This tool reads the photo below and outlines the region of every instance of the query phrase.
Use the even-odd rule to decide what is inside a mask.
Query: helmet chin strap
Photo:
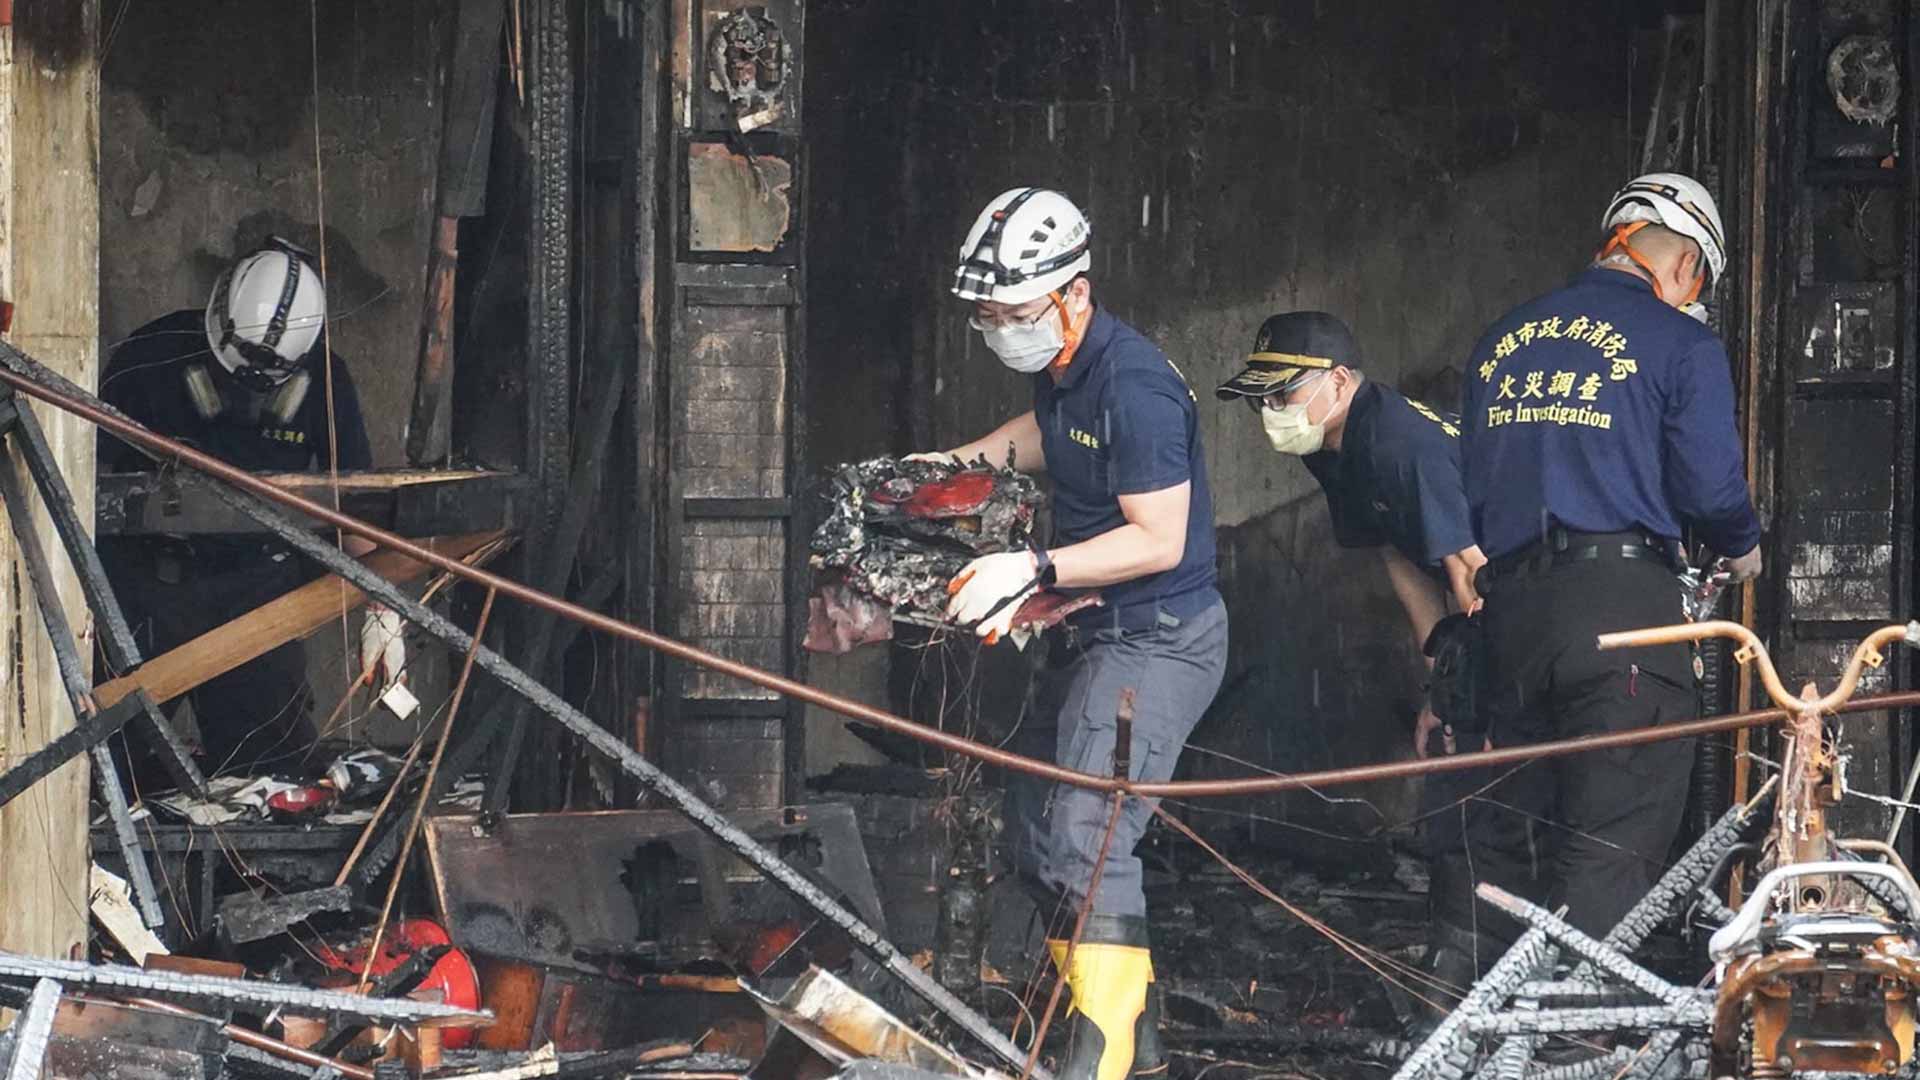
[[[1070,314],[1059,291],[1055,290],[1048,294],[1062,321],[1063,347],[1049,365],[1049,370],[1056,373],[1063,371],[1070,363],[1082,341],[1091,313],[1091,304],[1077,319]]]
[[[1596,256],[1596,260],[1606,260],[1617,253],[1624,256],[1645,272],[1657,298],[1666,302],[1659,275],[1649,260],[1630,244],[1629,238],[1653,223],[1643,220],[1616,226],[1612,235]],[[1696,276],[1686,296],[1673,306],[1682,310],[1698,299],[1706,275],[1701,274]]]

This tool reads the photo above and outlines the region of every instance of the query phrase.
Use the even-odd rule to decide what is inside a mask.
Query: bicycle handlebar
[[[1795,711],[1828,711],[1851,698],[1866,667],[1879,667],[1884,658],[1881,648],[1900,640],[1911,646],[1920,646],[1920,622],[1882,627],[1866,637],[1856,649],[1835,689],[1820,699],[1806,699],[1786,691],[1763,643],[1749,628],[1727,620],[1710,621],[1603,634],[1598,637],[1598,649],[1607,650],[1693,642],[1715,637],[1728,638],[1742,643],[1734,658],[1741,663],[1756,659],[1764,687],[1778,706]]]

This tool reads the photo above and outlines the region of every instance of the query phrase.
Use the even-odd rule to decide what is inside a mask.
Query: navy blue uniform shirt
[[[1328,501],[1336,543],[1345,548],[1378,547],[1389,543],[1415,565],[1430,566],[1474,544],[1463,482],[1457,417],[1443,414],[1369,380],[1363,382],[1350,403],[1339,451],[1325,450],[1304,456],[1304,463],[1319,482]]]
[[[1034,407],[1053,490],[1052,509],[1056,546],[1087,540],[1127,524],[1117,497],[1152,492],[1191,482],[1184,554],[1175,568],[1100,588],[1106,606],[1090,609],[1072,620],[1076,625],[1107,624],[1129,629],[1152,628],[1160,609],[1179,619],[1200,613],[1217,599],[1213,510],[1200,439],[1196,401],[1183,376],[1155,345],[1102,308],[1096,308],[1081,344],[1058,384],[1044,371],[1034,377]]]
[[[1719,556],[1742,556],[1757,544],[1761,529],[1745,482],[1727,354],[1709,328],[1658,300],[1647,282],[1623,271],[1589,268],[1565,287],[1524,304],[1496,323],[1477,345],[1465,375],[1462,410],[1466,488],[1475,534],[1489,559],[1507,555],[1540,541],[1549,523],[1580,532],[1621,532],[1639,529],[1658,537],[1678,540],[1685,524]]]
[[[203,363],[216,382],[229,387],[231,378],[209,349],[202,310],[181,310],[144,325],[113,350],[99,387],[102,399],[156,432],[185,442],[234,466],[253,471],[299,472],[327,468],[330,454],[325,376],[312,361],[321,349],[317,344],[308,364],[314,379],[297,413],[285,425],[266,415],[250,425],[225,417],[208,421],[195,408],[186,386],[184,369],[188,364]],[[355,388],[343,361],[333,356],[333,402],[339,469],[356,470],[372,468],[369,438]],[[151,460],[104,432],[99,437],[99,469],[104,472],[144,471],[153,468]]]

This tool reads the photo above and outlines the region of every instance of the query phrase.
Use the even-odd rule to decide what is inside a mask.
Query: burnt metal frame
[[[463,653],[472,650],[477,665],[683,814],[779,887],[847,934],[853,943],[909,989],[1000,1058],[1018,1068],[1027,1064],[1026,1055],[981,1015],[941,985],[853,911],[733,823],[666,772],[495,651],[475,642],[472,635],[343,552],[338,546],[309,531],[266,500],[188,467],[180,473],[183,481],[202,486],[224,502],[257,521],[334,574],[362,589],[450,648]],[[0,339],[0,364],[23,380],[104,415],[126,420],[124,414]],[[1050,1080],[1050,1073],[1034,1068],[1032,1077]]]
[[[523,473],[505,472],[371,490],[353,486],[354,473],[342,471],[341,512],[414,538],[518,528],[516,512],[532,495],[532,486]],[[96,478],[95,530],[96,536],[260,532],[258,525],[196,492],[181,492],[175,480],[163,473],[107,473]]]
[[[145,690],[138,689],[118,703],[83,719],[0,776],[0,806],[3,806],[84,750],[89,750],[123,728],[128,721],[151,703],[133,700],[136,696],[145,697]]]
[[[30,408],[24,407],[10,387],[0,388],[0,434],[15,444],[34,482],[99,628],[100,647],[108,663],[121,675],[138,668],[144,661],[133,634],[116,597],[92,539],[78,515],[72,494],[55,460],[42,428]],[[205,780],[183,742],[153,702],[146,700],[138,716],[169,774],[185,790],[196,795],[205,791]]]
[[[1908,613],[1920,609],[1920,577],[1913,568],[1920,502],[1920,460],[1915,444],[1920,437],[1920,417],[1916,416],[1920,391],[1920,281],[1920,240],[1915,234],[1920,225],[1920,55],[1920,15],[1907,3],[1897,16],[1904,32],[1903,96],[1896,167],[1903,172],[1900,234],[1906,239],[1901,280],[1896,292],[1896,311],[1900,321],[1898,361],[1900,400],[1904,405],[1897,422],[1896,482],[1904,484],[1908,497],[1906,520],[1895,519],[1896,539],[1894,578],[1895,598],[1905,598]],[[1910,711],[1894,721],[1895,781],[1902,779],[1920,749],[1920,735]],[[1896,687],[1915,685],[1920,679],[1920,659],[1912,658],[1893,673]],[[1916,829],[1916,841],[1908,844],[1905,853],[1910,862],[1920,847],[1920,829]]]
[[[658,509],[654,521],[680,527],[690,520],[720,518],[782,521],[786,673],[798,676],[805,662],[807,555],[800,480],[805,474],[806,374],[804,247],[808,225],[804,207],[806,157],[802,138],[788,121],[744,135],[712,127],[700,100],[705,96],[703,4],[649,5],[642,91],[643,125],[637,181],[642,329],[636,419],[637,464],[642,475],[639,506]],[[684,392],[674,359],[688,305],[775,307],[786,312],[786,492],[778,499],[688,499],[661,436],[672,438],[678,419],[670,405]],[[779,155],[792,165],[789,230],[774,252],[693,252],[690,247],[689,147],[695,142],[723,142],[741,152]],[[683,663],[635,656],[636,671],[654,687],[652,714],[661,730],[672,731],[690,712],[720,718],[758,718],[781,721],[780,803],[804,787],[806,703],[791,699],[692,700],[682,697]],[[656,532],[630,560],[630,583],[652,563],[667,584],[644,599],[653,618],[646,625],[680,626],[683,612],[678,587],[686,539]],[[796,117],[804,71],[797,59],[788,74],[789,121]],[[687,70],[676,73],[669,59],[676,46],[690,50]],[[656,325],[665,331],[659,342],[649,333]],[[784,268],[784,281],[774,284],[769,278]]]
[[[92,758],[91,777],[106,807],[143,923],[150,928],[162,926],[164,916],[146,859],[135,830],[119,770],[104,739],[131,717],[118,710],[102,722],[91,696],[92,683],[54,581],[53,567],[39,541],[26,492],[10,462],[0,462],[0,493],[74,714],[76,728],[58,739],[8,774],[60,763],[84,747]],[[34,480],[96,623],[105,629],[100,638],[108,662],[121,671],[133,670],[141,661],[136,644],[95,549],[79,519],[70,492],[35,417],[9,388],[0,398],[0,435]],[[204,791],[204,781],[174,730],[145,693],[138,693],[124,702],[126,711],[141,718],[163,762],[183,787],[195,792]],[[58,761],[46,755],[57,745],[64,754]]]
[[[563,523],[571,457],[571,362],[574,354],[575,150],[575,75],[571,0],[530,0],[527,12],[530,199],[525,471],[533,485],[526,518],[523,552],[525,578],[544,585],[549,553]],[[509,729],[500,744],[487,805],[503,810],[519,764],[521,744],[527,733],[524,714],[511,702],[501,701]],[[545,666],[544,649],[553,629],[536,612],[521,612],[513,628],[522,662],[537,671]],[[474,735],[485,742],[494,732],[485,719]]]
[[[0,951],[0,980],[15,982],[32,979],[51,980],[64,986],[93,987],[116,996],[145,996],[206,1002],[275,1007],[302,1014],[334,1015],[372,1020],[414,1022],[489,1019],[494,1015],[488,1010],[471,1010],[434,1001],[369,997],[349,991],[317,989],[269,981],[144,969],[122,965],[92,964],[84,961],[51,959]]]
[[[672,262],[663,242],[673,231],[659,227],[668,171],[660,166],[671,140],[668,81],[670,42],[668,4],[655,2],[642,5],[633,166],[635,350],[628,397],[630,440],[629,541],[623,562],[625,619],[643,625],[659,625],[660,582],[666,580],[662,506],[669,486],[661,474],[663,417],[662,357],[667,355],[663,330],[662,296],[671,296]],[[657,733],[650,720],[662,692],[662,667],[651,650],[623,642],[620,655],[624,697],[636,711],[628,742],[649,755],[658,752]]]
[[[1890,600],[1888,617],[1835,623],[1792,620],[1787,567],[1790,554],[1782,536],[1773,536],[1775,570],[1755,621],[1764,638],[1792,645],[1784,651],[1798,661],[1810,648],[1864,633],[1883,622],[1912,619],[1920,583],[1914,572],[1916,514],[1920,514],[1915,467],[1916,388],[1920,386],[1920,352],[1915,336],[1916,285],[1920,282],[1913,225],[1920,200],[1915,124],[1903,123],[1895,167],[1905,175],[1888,178],[1882,170],[1813,159],[1814,102],[1825,98],[1825,53],[1820,50],[1821,5],[1786,5],[1780,35],[1792,69],[1774,83],[1770,113],[1769,205],[1766,309],[1761,318],[1763,355],[1776,358],[1797,339],[1801,296],[1810,286],[1851,284],[1814,278],[1801,269],[1811,265],[1813,233],[1804,196],[1812,191],[1872,188],[1899,197],[1897,233],[1906,245],[1895,286],[1900,348],[1890,380],[1848,382],[1803,393],[1807,398],[1882,399],[1893,405]],[[1797,390],[1795,374],[1785,364],[1763,364],[1765,381],[1756,398],[1774,422],[1773,448],[1782,448]],[[1860,747],[1886,760],[1892,785],[1899,785],[1920,740],[1909,710],[1892,716],[1885,745]],[[1777,534],[1792,504],[1784,487],[1784,469],[1774,469],[1771,493]],[[1910,658],[1887,668],[1893,691],[1915,686],[1918,659]],[[1908,120],[1920,114],[1912,64],[1904,70],[1902,116]],[[1913,14],[1896,12],[1910,58],[1920,57]],[[1909,855],[1920,849],[1917,841],[1906,849]],[[1816,632],[1802,636],[1800,625]],[[1762,23],[1759,34],[1773,32]]]
[[[0,1080],[35,1080],[39,1077],[51,1037],[53,1023],[62,991],[61,984],[42,977],[35,984],[24,1010],[9,1031],[9,1043],[0,1049]]]

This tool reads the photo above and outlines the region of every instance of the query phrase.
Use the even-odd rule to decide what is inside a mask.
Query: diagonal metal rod
[[[1645,968],[1608,944],[1585,933],[1546,909],[1487,882],[1483,882],[1475,889],[1479,898],[1537,929],[1607,974],[1669,1006],[1680,1007],[1693,1000],[1695,993],[1692,989],[1674,984]]]
[[[332,1014],[387,1022],[463,1022],[492,1020],[493,1014],[486,1010],[469,1010],[436,1002],[372,998],[343,991],[321,990],[268,981],[145,970],[128,966],[50,959],[0,951],[0,979],[16,982],[31,979],[50,979],[69,987],[82,987],[116,996],[181,998],[271,1009],[276,1007],[304,1015]]]
[[[1467,1023],[1468,1030],[1476,1034],[1502,1036],[1561,1034],[1594,1034],[1607,1032],[1661,1030],[1680,1028],[1703,1031],[1711,1025],[1712,999],[1710,993],[1706,998],[1674,1006],[1664,1005],[1517,1011],[1481,1015],[1470,1018]]]
[[[496,587],[501,594],[556,601],[523,585],[471,567],[319,505],[293,497],[240,470],[157,436],[122,417],[0,340],[0,379],[36,395],[53,393],[43,385],[14,373],[25,368],[54,383],[78,413],[144,447],[149,440],[172,447],[179,460],[208,475],[182,474],[231,507],[251,517],[337,575],[364,590],[454,650],[473,650],[476,664],[659,795],[789,893],[831,921],[894,976],[1013,1067],[1025,1066],[1025,1055],[983,1017],[923,971],[862,919],[669,775],[493,650],[476,645],[472,636],[255,495],[262,487],[274,501],[294,500],[309,515],[415,556],[428,564]],[[623,626],[603,615],[582,611],[597,620]],[[1036,1069],[1034,1076],[1048,1080],[1048,1073]],[[679,650],[700,652],[674,642]]]
[[[62,989],[57,982],[43,978],[37,981],[24,1011],[17,1018],[10,1032],[12,1036],[8,1053],[0,1056],[0,1080],[38,1080],[50,1039],[54,1020]]]
[[[1552,952],[1553,947],[1543,930],[1530,927],[1468,992],[1461,1002],[1405,1060],[1394,1074],[1393,1080],[1410,1080],[1436,1070],[1442,1075],[1464,1076],[1468,1069],[1454,1059],[1460,1058],[1459,1045],[1468,1035],[1467,1025],[1472,1018],[1483,1015],[1503,1001],[1535,972]]]
[[[185,465],[249,496],[292,509],[311,518],[594,629],[848,717],[1000,767],[1090,790],[1119,791],[1150,798],[1243,796],[1403,778],[1439,772],[1514,764],[1539,758],[1700,736],[1774,723],[1787,718],[1785,709],[1772,709],[1490,751],[1298,774],[1211,781],[1140,783],[1091,774],[1032,759],[916,723],[904,717],[727,658],[584,607],[428,549],[394,533],[299,496],[179,442],[150,431],[5,342],[0,344],[0,382],[88,421],[161,460]],[[1920,706],[1920,690],[1847,701],[1832,710],[1836,714]]]
[[[131,672],[144,661],[90,533],[78,514],[71,491],[32,409],[7,389],[0,392],[0,427],[5,429],[33,479],[99,629],[100,649],[117,675]],[[174,727],[151,701],[142,705],[141,716],[160,762],[182,789],[197,796],[204,793],[205,779]]]
[[[81,656],[54,580],[51,565],[39,542],[26,493],[9,461],[0,460],[0,490],[21,560],[25,563],[39,613],[70,701],[76,726],[84,724],[98,712]],[[163,925],[164,915],[132,818],[116,765],[106,745],[96,740],[87,750],[92,758],[92,778],[107,809],[144,925],[151,929]]]
[[[80,753],[93,747],[124,727],[138,706],[128,698],[81,721],[0,775],[0,807],[4,805]],[[144,691],[135,692],[144,696]]]
[[[1110,815],[1087,888],[1087,893],[1081,904],[1064,952],[1045,1010],[1035,1032],[1030,1050],[1021,1075],[1023,1080],[1034,1075],[1043,1049],[1044,1040],[1055,1017],[1062,991],[1068,982],[1071,962],[1085,929],[1110,851],[1112,840],[1127,798],[1122,792],[1112,795]]]

